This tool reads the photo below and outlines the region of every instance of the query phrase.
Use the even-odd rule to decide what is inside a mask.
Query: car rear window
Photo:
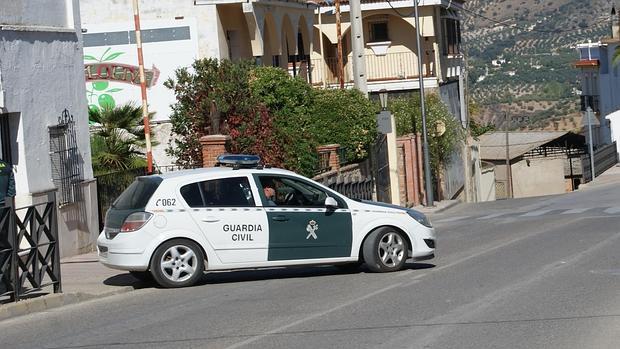
[[[153,176],[148,177],[139,177],[119,196],[113,204],[112,207],[118,210],[141,209],[147,206],[148,201],[161,183],[163,179],[161,177]]]

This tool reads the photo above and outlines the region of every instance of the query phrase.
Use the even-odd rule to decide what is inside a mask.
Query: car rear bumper
[[[108,267],[113,269],[133,271],[143,271],[148,269],[149,262],[149,258],[145,255],[143,250],[139,249],[133,249],[131,250],[119,248],[117,243],[113,242],[105,237],[105,234],[101,234],[97,241],[97,246],[99,262]]]

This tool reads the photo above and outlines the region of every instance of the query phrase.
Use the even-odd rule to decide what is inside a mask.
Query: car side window
[[[270,206],[299,207],[325,207],[325,198],[329,195],[319,188],[303,181],[288,177],[270,176],[259,176],[259,182],[262,187],[263,193],[263,206]]]
[[[249,181],[247,177],[235,177],[231,178],[224,178],[197,182],[181,186],[180,193],[189,206],[193,208],[204,207],[244,207],[255,206],[255,202],[252,193]]]

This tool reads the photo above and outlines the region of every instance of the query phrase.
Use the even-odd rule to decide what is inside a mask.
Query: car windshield
[[[112,205],[112,208],[121,210],[136,209],[140,209],[146,207],[148,201],[151,197],[162,181],[162,177],[152,176],[150,177],[139,177],[118,197]]]

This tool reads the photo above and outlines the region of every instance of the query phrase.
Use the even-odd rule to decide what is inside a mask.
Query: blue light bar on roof
[[[247,167],[254,167],[259,165],[261,160],[258,155],[238,154],[222,154],[217,157],[217,163],[221,165]]]

